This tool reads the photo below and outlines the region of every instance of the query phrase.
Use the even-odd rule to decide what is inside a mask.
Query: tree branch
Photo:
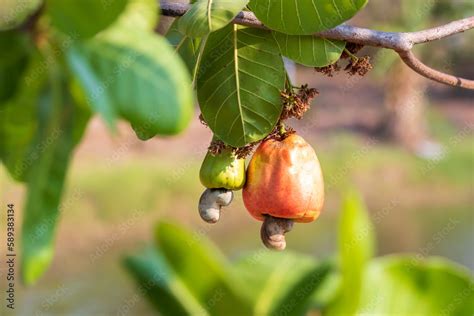
[[[423,63],[415,57],[411,50],[414,45],[433,41],[474,28],[474,18],[473,16],[433,28],[416,32],[402,32],[400,33],[379,31],[342,24],[334,28],[314,34],[314,36],[336,40],[342,40],[353,43],[369,46],[379,47],[393,50],[397,52],[403,61],[407,65],[419,74],[429,79],[452,86],[456,86],[469,89],[474,89],[474,81],[447,74],[431,68]],[[175,17],[184,15],[191,6],[187,4],[163,2],[161,6],[162,15]],[[249,11],[242,11],[236,17],[232,23],[253,27],[266,29],[263,23],[257,19],[253,13]]]

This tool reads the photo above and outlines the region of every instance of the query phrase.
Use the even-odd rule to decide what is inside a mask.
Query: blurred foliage
[[[371,259],[373,247],[372,227],[361,198],[353,191],[346,195],[339,232],[339,262],[317,260],[309,256],[290,252],[275,253],[269,250],[262,250],[242,257],[232,266],[204,235],[195,234],[172,224],[160,223],[157,228],[158,244],[138,255],[128,257],[124,262],[150,300],[162,315],[171,315],[178,310],[182,313],[191,315],[205,309],[204,315],[256,315],[304,315],[311,310],[318,310],[324,315],[354,315],[358,314],[405,315],[449,315],[466,316],[474,314],[474,279],[468,270],[444,259],[434,258],[421,259],[413,256],[393,256]],[[192,301],[193,311],[184,307]],[[177,293],[176,284],[182,289]]]
[[[120,118],[130,122],[140,139],[147,139],[156,135],[172,135],[183,131],[190,121],[193,113],[193,100],[189,75],[183,62],[174,53],[167,41],[154,33],[157,20],[157,2],[153,0],[82,1],[38,0],[11,1],[5,0],[0,2],[0,129],[0,158],[12,177],[27,184],[28,189],[23,217],[22,242],[22,278],[28,284],[35,282],[48,267],[53,257],[53,244],[60,204],[70,158],[86,127],[91,114],[98,113],[104,118],[111,130],[115,130],[116,120]],[[13,27],[17,29],[4,31]]]

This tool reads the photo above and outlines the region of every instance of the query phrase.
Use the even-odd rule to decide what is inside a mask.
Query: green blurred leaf
[[[311,67],[323,67],[335,63],[340,57],[345,46],[345,42],[341,41],[329,40],[322,38],[315,37],[311,35],[289,35],[274,31],[272,34],[278,45],[282,54],[300,64]]]
[[[157,25],[159,20],[159,1],[153,0],[128,0],[128,3],[125,9],[120,15],[118,19],[109,27],[107,31],[117,28],[132,30],[138,30],[153,31]]]
[[[246,256],[237,262],[235,268],[237,272],[245,282],[249,291],[248,295],[253,298],[253,302],[254,308],[253,315],[304,315],[306,311],[310,308],[310,302],[315,292],[323,282],[327,276],[331,267],[329,263],[321,263],[308,256],[287,251],[281,253],[264,250],[250,255]]]
[[[0,30],[5,30],[14,28],[25,22],[25,20],[36,12],[43,2],[42,0],[2,0],[0,3]]]
[[[374,250],[374,237],[373,228],[371,223],[365,206],[361,196],[354,191],[349,191],[345,197],[340,221],[339,232],[339,256],[342,279],[342,287],[340,295],[327,311],[331,315],[353,315],[360,301],[360,293],[365,272],[368,262],[372,258]]]
[[[250,0],[249,6],[259,20],[263,22],[265,26],[280,32],[293,35],[310,35],[317,32],[332,28],[340,24],[354,16],[360,9],[366,5],[367,0],[353,0],[349,1],[345,0],[287,0],[283,1],[277,0]]]
[[[36,156],[27,177],[28,187],[23,220],[22,233],[22,279],[27,284],[32,284],[45,272],[52,260],[54,249],[54,237],[57,220],[61,209],[60,202],[70,158],[77,139],[78,129],[84,129],[87,119],[79,119],[81,110],[75,106],[69,94],[67,82],[58,69],[52,69],[50,81],[50,85],[39,99],[38,109],[39,127],[37,133],[38,138],[34,148]],[[58,66],[50,65],[51,69]]]
[[[236,147],[240,147],[263,138],[271,132],[278,120],[282,109],[280,90],[283,90],[286,76],[282,59],[275,41],[268,31],[240,27],[236,25],[230,25],[209,35],[200,66],[197,78],[197,91],[199,103],[204,119],[217,137],[229,145]]]
[[[244,294],[244,290],[243,283],[234,274],[227,261],[217,248],[201,235],[195,234],[168,223],[160,223],[157,228],[156,235],[159,245],[159,249],[164,255],[167,261],[172,268],[189,290],[198,300],[207,311],[212,315],[250,315],[251,311],[251,307]]]
[[[150,301],[162,315],[166,316],[185,315],[209,315],[187,289],[176,274],[170,268],[165,261],[162,255],[152,248],[148,248],[137,255],[127,257],[124,262],[125,266],[137,282],[139,286],[140,293],[146,294]]]
[[[218,30],[228,25],[241,10],[245,7],[249,0],[199,0],[194,2],[191,7],[179,20],[178,25],[179,29],[182,33],[194,38],[201,37]]]
[[[27,65],[25,72],[18,85],[18,89],[13,97],[0,107],[0,156],[4,165],[15,180],[22,181],[26,181],[27,175],[31,167],[35,162],[38,157],[38,148],[36,148],[37,141],[39,136],[38,132],[38,103],[45,85],[47,73],[44,68],[45,60],[35,55]]]
[[[181,132],[189,123],[192,117],[193,109],[193,100],[190,79],[183,63],[174,53],[166,41],[153,33],[141,31],[133,32],[121,32],[118,28],[116,32],[112,32],[83,44],[78,44],[72,49],[68,51],[68,61],[72,70],[88,98],[88,102],[94,110],[102,114],[106,121],[111,125],[118,114],[131,123],[139,138],[148,139],[158,134],[163,135],[171,135]]]
[[[83,0],[79,1],[71,0],[46,0],[46,12],[49,16],[53,25],[62,32],[73,38],[78,38],[82,39],[91,37],[105,29],[114,22],[125,8],[127,4],[128,0],[107,0],[103,1],[95,0]]]
[[[112,102],[111,98],[108,93],[101,89],[103,83],[92,67],[88,58],[81,50],[81,46],[72,46],[66,54],[69,67],[74,75],[78,87],[83,91],[79,92],[85,96],[85,101],[91,109],[100,115],[108,126],[112,131],[116,131],[116,121],[119,115],[117,110]]]
[[[24,33],[16,31],[0,32],[0,106],[15,94],[21,81],[21,77],[24,73],[27,67],[29,59],[29,51],[33,49],[30,44],[28,36]]]
[[[166,34],[166,38],[174,48],[176,53],[178,53],[187,66],[188,70],[191,75],[193,74],[197,58],[199,51],[199,46],[202,39],[194,39],[190,37],[179,32],[178,27],[179,18],[177,18],[171,25],[169,29]]]
[[[355,314],[374,315],[423,315],[472,316],[474,312],[474,280],[471,272],[464,268],[441,258],[430,258],[426,260],[420,260],[415,257],[388,256],[374,260],[368,268],[363,284],[361,303]]]

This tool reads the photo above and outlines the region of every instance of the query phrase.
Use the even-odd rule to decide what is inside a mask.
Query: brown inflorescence
[[[335,63],[327,66],[321,67],[314,67],[315,71],[323,74],[329,77],[333,77],[334,73],[340,71],[340,67],[337,62]]]
[[[348,65],[344,69],[348,74],[352,76],[354,75],[365,76],[372,68],[372,66],[370,62],[370,56],[363,56],[365,57],[360,57],[356,59],[352,59],[350,60]]]
[[[289,118],[293,117],[297,119],[301,119],[306,111],[310,108],[311,102],[314,98],[314,97],[320,93],[316,89],[312,88],[308,88],[307,83],[299,88],[297,88],[298,92],[299,93],[295,93],[293,88],[288,88],[281,92],[281,96],[283,105],[283,110],[279,120],[285,120]]]

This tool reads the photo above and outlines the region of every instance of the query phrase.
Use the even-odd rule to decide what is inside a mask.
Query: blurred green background
[[[364,49],[363,53],[372,54],[376,70],[364,79],[342,75],[328,79],[310,69],[297,67],[294,72],[295,82],[318,88],[320,92],[303,121],[289,123],[316,149],[325,175],[327,202],[319,220],[310,224],[298,224],[287,237],[288,249],[319,257],[325,257],[334,253],[336,245],[338,211],[341,203],[341,193],[349,186],[357,187],[364,198],[376,230],[379,255],[411,251],[424,257],[433,255],[445,257],[474,270],[474,109],[472,92],[443,86],[421,79],[422,90],[426,92],[420,101],[414,88],[411,94],[396,90],[391,83],[399,75],[391,52]],[[196,115],[190,128],[182,135],[171,138],[156,138],[146,142],[139,141],[127,125],[120,125],[118,136],[111,136],[102,122],[96,118],[90,123],[85,136],[74,157],[61,207],[61,219],[56,240],[56,253],[53,265],[42,280],[30,288],[24,288],[17,281],[18,315],[63,315],[114,315],[123,304],[130,304],[133,315],[146,315],[153,311],[144,298],[138,297],[134,282],[126,273],[120,261],[123,255],[134,251],[151,240],[154,223],[165,218],[187,225],[198,239],[204,235],[214,241],[227,256],[235,258],[248,251],[262,248],[259,236],[260,223],[253,220],[246,212],[239,193],[218,224],[210,225],[201,222],[197,210],[197,202],[203,189],[199,182],[198,171],[211,137],[210,131],[200,124]],[[359,25],[400,30],[412,30],[468,15],[473,5],[468,1],[440,1],[434,14],[421,14],[424,20],[402,20],[404,10],[387,10],[388,5],[403,8],[403,2],[372,1],[354,22]],[[387,122],[390,105],[389,95],[402,95],[404,100],[425,106],[418,124],[425,126],[420,141],[429,140],[428,155],[414,145],[404,143],[404,139],[379,128]],[[449,65],[449,71],[470,78],[474,77],[472,46],[473,32],[467,32],[431,45],[428,50],[419,52],[433,65]],[[1,203],[15,203],[18,229],[21,222],[23,187],[12,181],[2,166],[0,170]],[[5,225],[2,221],[0,234],[5,237]]]

